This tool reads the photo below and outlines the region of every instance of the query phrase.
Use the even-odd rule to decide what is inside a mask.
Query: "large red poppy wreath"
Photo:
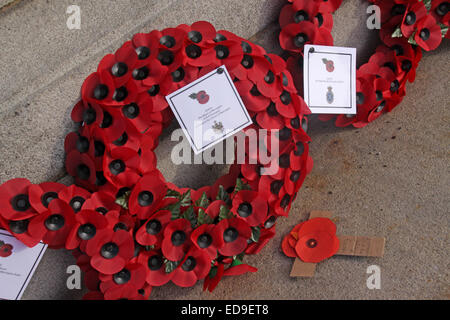
[[[384,113],[392,111],[403,99],[406,93],[406,81],[413,82],[416,76],[416,69],[422,57],[422,49],[428,51],[436,49],[441,43],[443,38],[450,38],[448,30],[450,19],[450,2],[446,0],[368,0],[380,8],[381,20],[380,38],[382,42],[368,61],[357,69],[357,115],[322,115],[318,118],[325,121],[335,119],[336,126],[340,127],[353,126],[358,128],[363,127]],[[303,48],[305,44],[327,45],[332,47],[333,39],[331,32],[333,25],[333,18],[332,13],[340,7],[342,0],[287,0],[291,3],[284,6],[280,14],[279,20],[282,30],[279,37],[281,47],[289,53],[288,68],[292,73],[299,92],[303,92]]]
[[[218,31],[208,22],[197,22],[190,26],[184,25],[144,34],[137,34],[114,54],[109,54],[102,59],[97,70],[86,79],[81,89],[81,100],[73,109],[72,118],[80,127],[77,131],[69,134],[65,141],[67,172],[75,178],[76,184],[68,187],[57,183],[31,184],[27,179],[14,179],[0,186],[0,225],[30,247],[42,240],[51,247],[72,250],[78,264],[85,273],[86,285],[91,290],[86,299],[143,299],[149,297],[152,287],[164,285],[170,281],[181,287],[190,287],[203,280],[205,289],[213,290],[224,276],[239,275],[257,270],[243,263],[244,256],[258,253],[275,234],[275,225],[278,217],[287,215],[306,176],[312,168],[312,159],[308,156],[310,139],[306,133],[308,107],[298,95],[285,61],[278,56],[266,53],[262,48],[226,31]],[[257,156],[247,147],[246,158],[256,160],[256,164],[232,164],[229,173],[211,185],[197,190],[179,188],[166,180],[156,167],[155,151],[161,131],[174,119],[165,96],[222,65],[227,67],[254,123],[250,128],[265,129],[279,141],[280,157],[274,161],[278,169],[274,175],[264,175],[265,168],[274,164],[261,165]],[[271,145],[260,146],[270,150]]]

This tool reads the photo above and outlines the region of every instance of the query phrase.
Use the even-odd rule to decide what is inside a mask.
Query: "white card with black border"
[[[305,45],[304,50],[304,99],[313,114],[346,114],[351,115],[357,113],[356,100],[356,48],[312,45]]]
[[[190,144],[195,154],[197,155],[221,142],[252,124],[252,120],[225,66],[221,66],[213,71],[172,93],[165,97]]]
[[[32,248],[27,247],[8,232],[4,230],[0,230],[0,300],[20,300],[38,265],[47,247],[47,245],[41,242]]]

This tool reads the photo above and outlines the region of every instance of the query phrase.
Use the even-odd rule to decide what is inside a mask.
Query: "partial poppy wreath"
[[[443,38],[449,38],[450,5],[449,1],[443,0],[368,0],[372,3],[379,6],[381,10],[381,24],[380,37],[383,43],[379,45],[367,63],[361,66],[357,71],[357,115],[320,115],[319,119],[326,121],[334,119],[337,127],[353,126],[359,128],[365,126],[379,117],[384,113],[392,111],[403,99],[406,93],[405,87],[407,81],[411,82],[415,80],[417,66],[422,57],[422,49],[428,51],[436,49],[441,43]],[[332,13],[340,7],[342,0],[288,0],[291,4],[285,5],[282,9],[279,20],[282,30],[279,37],[281,47],[288,52],[290,56],[287,61],[288,67],[292,74],[299,92],[303,92],[303,48],[305,44],[311,44],[333,46],[333,39],[331,33],[333,26],[333,20]]]
[[[227,31],[216,31],[212,25],[204,21],[144,34],[137,34],[114,53],[102,58],[97,71],[86,78],[81,91],[82,100],[73,108],[72,118],[80,127],[65,138],[66,168],[77,184],[68,187],[52,182],[35,185],[24,179],[14,179],[0,186],[0,225],[30,247],[42,240],[51,247],[72,250],[78,264],[86,274],[86,284],[90,291],[85,299],[144,299],[149,297],[152,287],[164,285],[170,281],[181,287],[190,287],[204,279],[204,290],[213,291],[223,277],[255,272],[256,268],[243,263],[244,255],[258,253],[275,234],[275,225],[278,217],[287,215],[306,176],[312,170],[312,161],[308,154],[310,140],[305,131],[309,109],[299,96],[283,59]],[[254,164],[233,164],[228,173],[212,185],[197,190],[179,188],[166,180],[156,167],[155,151],[161,131],[174,119],[164,96],[223,65],[226,66],[254,122],[250,129],[264,129],[280,143],[280,157],[265,165],[260,164],[259,155],[246,146],[246,160],[255,160]],[[264,170],[273,164],[277,169],[275,174],[264,176]],[[267,138],[259,147],[272,150]]]

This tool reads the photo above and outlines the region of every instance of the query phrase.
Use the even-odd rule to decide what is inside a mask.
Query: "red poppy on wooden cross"
[[[291,277],[313,277],[318,263],[335,255],[367,257],[382,257],[384,254],[385,238],[376,237],[354,236],[336,236],[336,227],[332,220],[332,213],[327,211],[314,211],[310,213],[310,219],[297,225],[283,240],[282,245],[282,249],[286,256],[296,258],[291,272]]]

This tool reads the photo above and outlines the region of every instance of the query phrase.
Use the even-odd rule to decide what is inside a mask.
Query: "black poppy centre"
[[[184,271],[189,272],[195,269],[197,262],[195,258],[191,256],[189,256],[184,263],[183,262],[182,268]]]
[[[151,220],[147,223],[146,228],[146,232],[151,235],[156,235],[160,233],[162,229],[162,225],[160,221],[156,220]]]
[[[197,244],[198,244],[200,248],[205,249],[209,247],[212,244],[213,240],[211,235],[207,233],[203,233],[205,234],[200,235],[197,240]]]
[[[22,234],[26,232],[27,232],[28,227],[29,223],[29,220],[23,220],[19,221],[10,221],[9,226],[10,229],[12,233],[18,234]]]
[[[18,195],[11,200],[11,204],[14,210],[16,211],[23,212],[29,209],[30,207],[30,205],[28,195],[23,194],[19,194],[21,195]]]
[[[131,279],[131,273],[129,270],[125,269],[123,269],[123,270],[113,276],[114,282],[119,285],[122,285],[128,283]]]
[[[141,207],[146,207],[150,206],[153,202],[154,198],[153,193],[152,193],[149,191],[142,191],[138,196],[138,202]]]
[[[177,247],[183,245],[185,242],[187,237],[184,231],[178,230],[180,231],[175,231],[172,235],[171,240],[172,244]]]
[[[57,231],[64,227],[65,221],[64,217],[62,215],[58,214],[54,214],[50,216],[45,220],[45,227],[50,231]]]
[[[230,243],[235,241],[239,237],[239,233],[235,228],[231,227],[232,228],[229,228],[224,231],[223,238],[226,243]]]
[[[161,256],[155,255],[148,259],[148,268],[153,271],[155,271],[160,270],[164,263],[164,262]]]
[[[245,218],[249,217],[253,212],[253,209],[251,204],[247,202],[243,202],[245,203],[240,204],[237,211],[240,217]]]
[[[101,256],[105,259],[109,260],[114,258],[118,255],[119,251],[119,246],[116,244],[112,242],[110,242],[103,245],[100,251]]]
[[[79,227],[77,234],[80,239],[86,241],[92,239],[96,234],[96,227],[92,224],[88,223]]]
[[[317,247],[318,243],[317,240],[313,239],[309,239],[306,244],[308,248],[313,248]]]
[[[298,33],[294,38],[294,45],[298,48],[300,48],[304,46],[309,39],[307,34],[303,33]]]
[[[110,163],[109,168],[112,174],[114,175],[118,175],[123,172],[125,171],[125,163],[121,160],[115,160]]]

